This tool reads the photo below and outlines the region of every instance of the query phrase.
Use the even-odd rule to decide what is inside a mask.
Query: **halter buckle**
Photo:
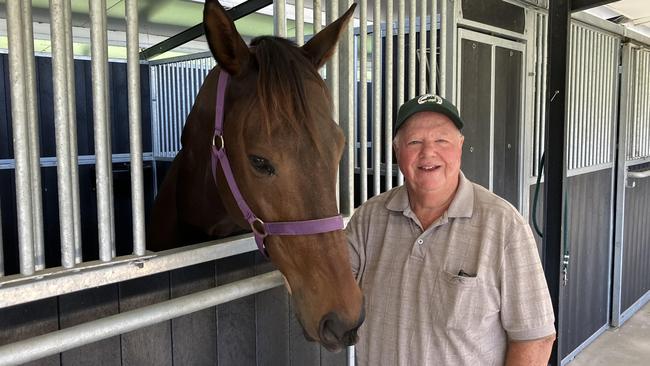
[[[262,237],[262,238],[267,236],[268,234],[265,227],[265,223],[260,219],[258,218],[254,218],[256,219],[250,222],[250,226],[255,235]]]
[[[215,131],[215,133],[212,140],[212,146],[216,148],[217,150],[221,150],[224,148],[225,144],[224,140],[223,135],[217,134]]]

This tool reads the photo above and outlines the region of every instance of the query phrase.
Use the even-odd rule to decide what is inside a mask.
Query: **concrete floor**
[[[619,328],[612,328],[606,331],[585,349],[577,355],[575,359],[568,364],[571,366],[608,366],[613,365],[636,366],[646,366],[650,365],[650,301]]]

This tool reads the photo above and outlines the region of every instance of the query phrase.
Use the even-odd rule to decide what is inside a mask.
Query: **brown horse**
[[[234,177],[243,197],[256,215],[265,222],[312,220],[338,215],[336,200],[336,174],[344,143],[342,131],[332,119],[332,103],[327,89],[317,71],[333,53],[339,36],[353,13],[354,5],[339,19],[321,31],[302,47],[277,37],[258,37],[247,47],[224,8],[215,0],[206,0],[204,11],[204,24],[210,49],[218,64],[207,76],[186,122],[182,136],[182,148],[174,160],[155,200],[149,234],[149,249],[157,251],[249,231],[250,227],[238,207],[221,169],[217,169],[215,184],[211,167],[211,151],[215,126],[215,102],[218,77],[223,70],[231,76],[225,95],[223,139]],[[339,229],[331,232],[298,236],[272,235],[265,237],[265,244],[271,260],[285,276],[296,307],[297,316],[308,339],[318,341],[331,351],[356,343],[356,331],[363,321],[363,298],[351,272],[344,232]]]

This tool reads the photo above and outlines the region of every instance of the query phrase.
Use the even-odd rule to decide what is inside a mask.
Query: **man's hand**
[[[553,344],[556,338],[555,334],[547,337],[529,341],[509,341],[508,343],[505,366],[539,366],[547,366]]]

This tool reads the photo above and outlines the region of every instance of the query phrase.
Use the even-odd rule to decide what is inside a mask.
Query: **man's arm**
[[[555,334],[550,336],[530,341],[508,341],[506,360],[505,365],[508,366],[538,366],[547,366],[553,344],[556,338]]]

